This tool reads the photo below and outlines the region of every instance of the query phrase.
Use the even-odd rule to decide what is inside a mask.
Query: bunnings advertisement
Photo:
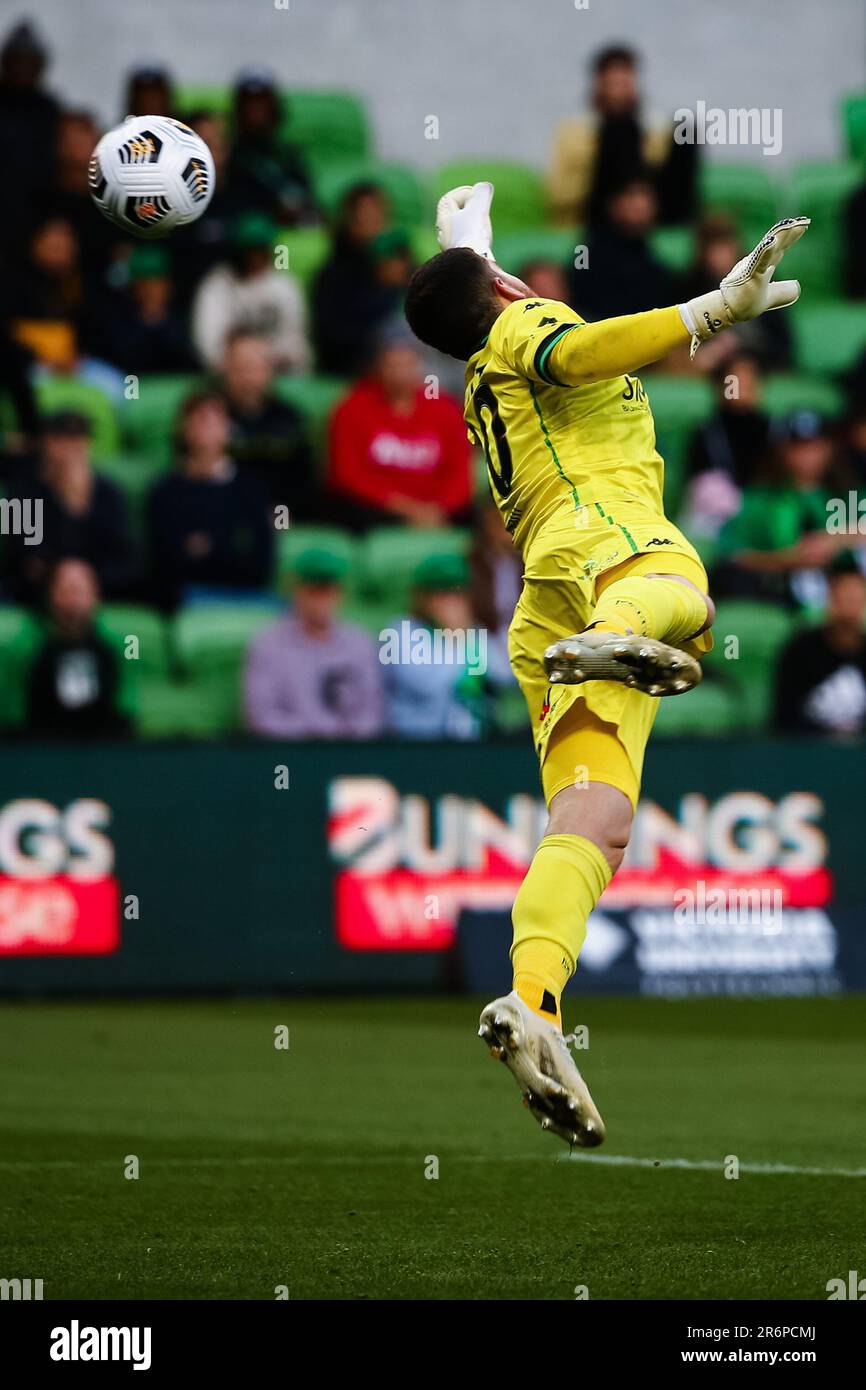
[[[0,989],[12,993],[404,988],[461,988],[484,994],[507,985],[510,907],[546,820],[532,750],[523,745],[376,745],[110,746],[6,751],[0,776]],[[866,987],[866,890],[860,868],[864,853],[866,750],[832,743],[681,741],[652,744],[629,854],[595,911],[572,990],[657,995],[823,993]]]

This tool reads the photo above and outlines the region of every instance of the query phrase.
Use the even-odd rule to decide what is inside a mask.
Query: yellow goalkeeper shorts
[[[600,594],[608,584],[626,574],[667,573],[682,575],[707,593],[707,577],[699,555],[678,529],[664,517],[636,505],[591,503],[563,518],[557,517],[539,533],[525,557],[524,585],[509,631],[509,658],[528,705],[534,743],[541,765],[542,784],[547,803],[566,786],[597,780],[619,788],[637,805],[645,749],[658,707],[658,699],[612,681],[591,681],[576,685],[549,684],[543,665],[544,650],[555,641],[585,629]],[[683,645],[696,657],[711,649],[713,640],[708,632]]]

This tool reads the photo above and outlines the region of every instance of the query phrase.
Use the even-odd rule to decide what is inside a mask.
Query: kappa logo
[[[669,538],[653,538],[647,542],[647,547],[652,546],[668,546],[673,545],[673,540]]]

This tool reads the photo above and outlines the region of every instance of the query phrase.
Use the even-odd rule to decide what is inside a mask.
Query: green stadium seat
[[[709,159],[702,164],[700,178],[701,203],[709,210],[727,212],[736,216],[743,227],[760,224],[764,231],[777,220],[779,207],[777,187],[769,173],[758,164],[717,162]]]
[[[210,714],[211,706],[206,703],[204,708],[210,717],[202,717],[202,695],[198,688],[170,678],[150,677],[139,681],[137,692],[138,707],[136,725],[138,735],[143,738],[159,739],[202,736],[211,736],[222,731],[219,719]],[[229,732],[234,728],[236,715],[233,708],[230,719],[223,719],[224,731]]]
[[[657,228],[650,236],[650,245],[654,254],[666,267],[677,273],[683,273],[690,267],[694,253],[694,238],[691,228],[675,226]]]
[[[399,615],[400,605],[390,598],[373,599],[362,596],[355,597],[350,594],[341,608],[340,615],[343,620],[361,627],[375,637]]]
[[[325,229],[321,227],[282,228],[278,234],[278,244],[286,246],[288,253],[288,271],[308,290],[317,272],[328,256],[330,247],[330,239]]]
[[[497,732],[509,734],[523,732],[530,733],[530,723],[526,700],[518,686],[508,686],[498,692],[495,702],[494,718]]]
[[[274,622],[279,615],[278,608],[261,603],[239,601],[234,603],[195,604],[181,610],[174,619],[171,628],[171,641],[181,672],[189,679],[221,670],[235,670],[240,667],[249,643],[258,632]]]
[[[866,161],[866,93],[860,92],[844,96],[841,103],[842,120],[846,141],[847,152],[852,160]]]
[[[866,348],[866,305],[840,302],[811,304],[805,300],[797,305],[792,315],[798,365],[804,373],[820,373],[839,375],[851,369]]]
[[[206,84],[184,84],[175,91],[175,108],[179,119],[185,119],[200,110],[216,113],[228,117],[232,111],[233,101],[233,90],[230,86]]]
[[[35,388],[39,412],[46,414],[61,410],[74,410],[86,416],[90,421],[92,432],[92,449],[94,456],[99,457],[116,453],[119,448],[118,428],[112,403],[102,390],[94,384],[69,376],[51,375],[37,379]]]
[[[501,263],[513,273],[517,273],[527,264],[538,260],[551,261],[565,268],[573,266],[576,245],[580,244],[582,232],[572,229],[565,230],[541,226],[508,232],[498,235],[498,224],[495,239],[495,252]]]
[[[800,278],[812,304],[818,296],[839,296],[843,291],[844,239],[844,219],[845,207],[852,193],[864,180],[864,169],[854,161],[838,162],[827,161],[822,163],[809,163],[797,166],[792,173],[787,199],[788,209],[795,215],[808,215],[812,220],[807,236],[787,253],[782,269],[785,278]]]
[[[37,619],[26,609],[9,605],[0,605],[0,727],[7,729],[20,728],[25,712],[25,678],[30,659],[40,640],[41,627]]]
[[[360,588],[364,595],[390,599],[395,610],[406,602],[411,588],[412,578],[420,563],[430,555],[466,555],[469,547],[469,533],[461,529],[451,527],[426,529],[396,526],[373,529],[360,544]]]
[[[188,374],[142,375],[139,384],[139,395],[137,399],[124,401],[119,411],[120,424],[127,448],[133,454],[146,460],[155,467],[168,468],[174,460],[174,432],[178,411],[183,400],[202,385],[202,377]]]
[[[366,110],[361,100],[350,92],[322,90],[288,90],[283,93],[286,111],[281,130],[283,137],[298,145],[313,160],[361,160],[369,155],[371,147]]]
[[[296,557],[308,549],[322,548],[343,558],[349,567],[346,588],[350,592],[355,588],[359,572],[359,543],[354,537],[337,528],[307,524],[299,524],[277,532],[276,565],[278,580],[286,579],[290,576]]]
[[[542,177],[530,166],[512,161],[478,160],[454,161],[442,166],[435,173],[433,182],[436,199],[453,187],[491,179],[496,186],[494,217],[497,233],[537,227],[545,222],[546,196]]]
[[[432,216],[432,201],[428,190],[415,171],[405,164],[355,161],[324,164],[320,161],[313,162],[313,176],[317,201],[330,218],[334,218],[345,195],[355,184],[371,182],[382,188],[388,198],[394,224],[408,229],[431,222]]]
[[[350,384],[342,378],[318,374],[309,376],[279,376],[274,379],[273,389],[276,396],[297,408],[305,417],[314,443],[321,451],[327,432],[328,420],[335,406],[350,388]]]
[[[714,408],[714,396],[712,386],[706,381],[698,377],[658,374],[640,377],[647,391],[656,426],[657,447],[665,462],[665,506],[670,515],[677,515],[684,488],[687,451],[693,431],[708,419]]]
[[[152,676],[167,677],[170,665],[170,651],[167,626],[164,616],[155,609],[142,605],[111,603],[103,605],[100,611],[101,625],[120,642],[125,643],[130,636],[137,638],[139,655],[135,659],[137,668],[142,676]]]
[[[416,264],[422,264],[440,252],[434,229],[430,226],[420,226],[412,229],[410,236],[412,252]]]
[[[773,373],[765,382],[762,393],[762,406],[772,418],[782,417],[797,409],[813,410],[830,417],[838,415],[844,409],[844,394],[838,386],[820,377],[802,375],[794,373]]]
[[[744,727],[736,692],[719,682],[706,678],[700,685],[681,697],[659,699],[659,708],[653,730],[653,737],[722,736],[740,731]]]
[[[751,600],[727,600],[718,603],[713,632],[715,640],[714,649],[704,660],[708,670],[713,672],[721,679],[732,683],[736,689],[740,711],[740,727],[755,730],[765,727],[771,712],[776,668],[781,649],[801,622],[799,616],[777,605]],[[732,637],[738,640],[735,648],[731,641]]]

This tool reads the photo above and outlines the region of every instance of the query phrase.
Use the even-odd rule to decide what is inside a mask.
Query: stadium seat
[[[866,161],[866,93],[860,92],[843,97],[841,104],[841,113],[846,142],[847,152],[852,160]]]
[[[9,729],[20,727],[24,716],[25,676],[30,656],[38,644],[41,630],[38,620],[25,608],[0,604],[0,728]]]
[[[496,187],[493,215],[497,233],[536,228],[545,223],[546,197],[542,178],[532,167],[512,161],[466,160],[452,162],[442,166],[436,171],[433,182],[436,199],[453,187],[491,179]]]
[[[327,432],[328,419],[335,406],[350,388],[350,383],[341,378],[318,374],[307,376],[279,376],[274,379],[273,389],[276,396],[297,408],[305,417],[314,443],[321,449]]]
[[[688,227],[672,226],[668,227],[660,227],[651,233],[650,240],[651,250],[664,265],[677,274],[687,271],[692,262],[694,251],[694,239],[692,229]]]
[[[278,245],[285,245],[288,253],[288,271],[300,282],[304,289],[308,291],[317,272],[329,254],[330,240],[325,229],[320,226],[281,229],[278,234]]]
[[[323,164],[319,161],[313,161],[314,183],[317,201],[329,217],[334,217],[345,194],[357,183],[375,183],[383,189],[389,201],[394,222],[397,226],[409,229],[432,221],[432,202],[429,192],[415,171],[403,164],[356,161]]]
[[[210,736],[221,731],[221,723],[227,733],[236,726],[236,700],[230,706],[231,717],[220,719],[213,717],[202,719],[201,693],[198,688],[170,678],[152,677],[140,681],[137,688],[137,708],[136,729],[139,737],[155,739]]]
[[[764,231],[777,220],[779,203],[777,189],[770,174],[758,164],[716,162],[708,159],[702,164],[700,176],[701,202],[708,210],[729,212],[736,216],[743,227],[759,224]]]
[[[796,307],[792,315],[798,365],[804,373],[821,373],[839,375],[851,369],[866,348],[866,307],[860,304],[839,302],[835,303],[814,304],[804,301]]]
[[[240,728],[240,699],[241,677],[246,651],[253,636],[279,618],[278,610],[262,604],[237,602],[191,606],[181,611],[172,624],[172,640],[181,674],[181,686],[189,695],[189,705],[175,705],[184,713],[184,734],[194,737],[219,737]]]
[[[411,236],[412,253],[416,264],[421,265],[439,252],[439,248],[434,229],[430,226],[421,226],[412,229]]]
[[[831,417],[838,415],[844,409],[844,394],[838,386],[820,377],[788,373],[772,373],[764,384],[762,395],[762,406],[773,419],[784,416],[796,409],[810,409]]]
[[[817,296],[839,296],[843,291],[844,236],[844,219],[845,207],[853,191],[864,182],[865,175],[862,166],[853,161],[841,162],[829,162],[800,164],[793,171],[786,201],[791,212],[811,216],[812,222],[807,236],[786,254],[784,269],[785,278],[798,278],[809,292],[809,301],[813,303]]]
[[[94,384],[70,376],[51,375],[37,378],[35,387],[38,407],[42,415],[61,410],[75,410],[90,420],[92,450],[95,457],[106,456],[117,452],[119,448],[118,428],[112,403],[102,390]]]
[[[716,737],[738,732],[744,725],[736,692],[717,681],[706,679],[693,690],[680,697],[660,699],[658,712],[653,730],[653,737]]]
[[[685,482],[686,456],[689,442],[694,430],[708,419],[714,408],[713,390],[709,383],[701,378],[661,374],[641,375],[641,379],[647,391],[656,426],[657,447],[665,463],[665,505],[669,515],[677,515]]]
[[[518,273],[528,263],[539,260],[551,261],[567,269],[573,265],[576,245],[580,243],[582,232],[572,229],[566,230],[539,226],[521,230],[507,231],[500,235],[497,228],[494,240],[495,253],[501,264],[512,273]]]
[[[719,602],[713,629],[715,648],[705,659],[706,666],[721,679],[732,682],[737,692],[740,710],[740,727],[755,730],[765,727],[771,711],[776,667],[780,651],[801,621],[798,615],[777,605],[753,600],[728,600]],[[731,642],[736,637],[736,646]]]
[[[170,665],[170,653],[166,620],[158,610],[142,605],[111,603],[103,606],[100,611],[101,624],[121,642],[133,635],[138,641],[138,657],[133,658],[141,675],[167,677]]]
[[[312,160],[359,160],[367,157],[371,149],[367,116],[362,100],[349,92],[321,90],[290,90],[283,93],[286,111],[281,130],[283,137],[298,145]]]
[[[422,561],[428,556],[447,554],[467,555],[469,541],[469,533],[456,527],[424,529],[394,526],[378,528],[370,532],[360,545],[360,587],[363,595],[390,599],[396,608],[405,603],[410,592],[413,575]]]
[[[166,468],[172,464],[174,452],[174,431],[177,414],[182,401],[201,385],[201,378],[195,375],[184,374],[142,375],[139,385],[138,399],[124,401],[119,410],[120,423],[124,439],[130,452],[149,461],[152,465]]]
[[[277,532],[276,567],[278,581],[287,579],[291,572],[295,558],[306,550],[313,548],[322,548],[343,558],[349,567],[346,589],[350,592],[355,588],[359,572],[358,543],[354,537],[334,527],[305,524],[299,524]]]
[[[194,84],[189,86],[185,84],[176,90],[174,103],[178,116],[183,120],[198,111],[206,111],[228,116],[232,110],[233,100],[233,91],[230,86],[222,85]]]

